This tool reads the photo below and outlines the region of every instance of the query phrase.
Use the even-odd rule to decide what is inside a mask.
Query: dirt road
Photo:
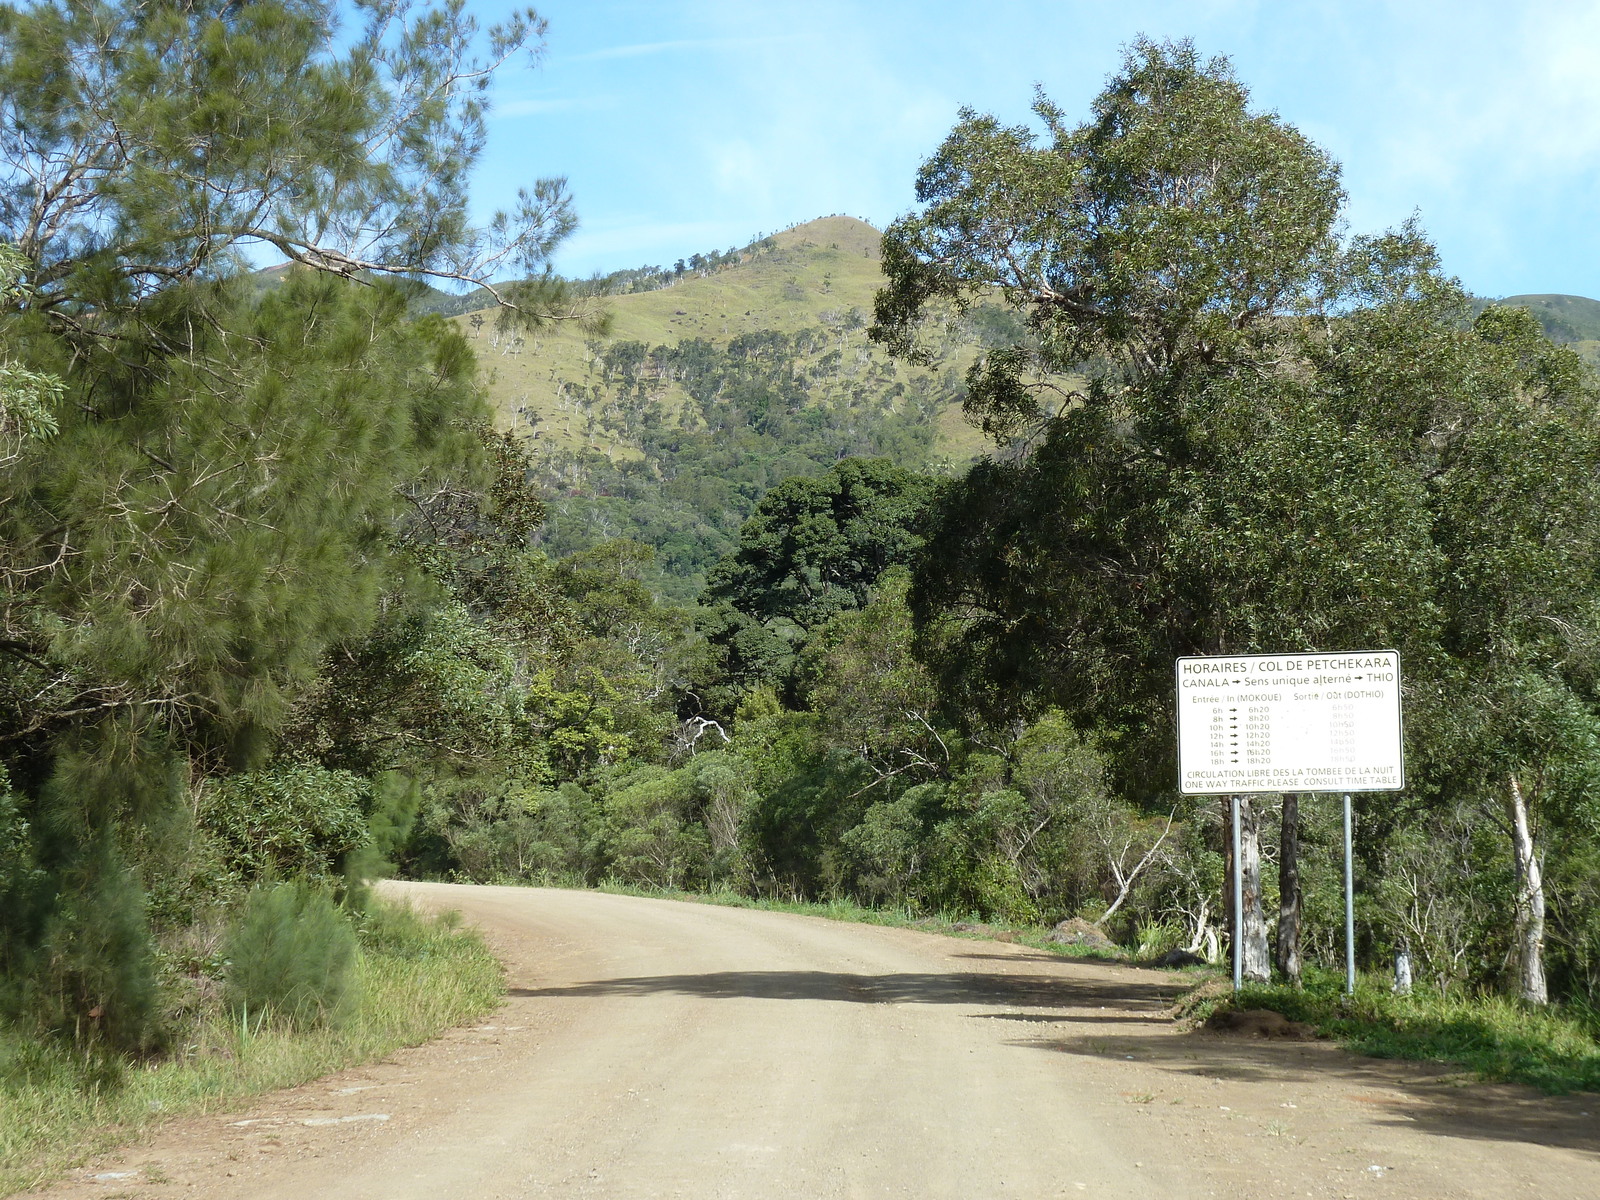
[[[1468,1086],[1439,1069],[1350,1058],[1330,1046],[1179,1033],[1162,1015],[1174,985],[1164,973],[1053,958],[1022,947],[793,916],[579,892],[388,884],[423,908],[456,908],[483,929],[509,968],[509,1002],[485,1024],[372,1065],[264,1098],[246,1112],[174,1122],[149,1143],[95,1163],[44,1196],[296,1200],[469,1200],[552,1196],[618,1198],[1004,1197],[1531,1197],[1594,1200],[1600,1180],[1600,1095],[1547,1099],[1521,1088]]]

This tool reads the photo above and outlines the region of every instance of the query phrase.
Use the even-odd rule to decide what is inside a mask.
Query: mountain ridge
[[[915,472],[965,462],[986,448],[984,438],[962,416],[965,371],[983,342],[982,320],[1004,320],[983,306],[932,331],[936,359],[930,367],[896,361],[866,337],[875,294],[884,281],[878,260],[879,231],[853,218],[830,216],[766,236],[731,254],[718,253],[664,286],[607,297],[612,326],[602,337],[569,322],[521,331],[502,326],[491,309],[454,317],[471,342],[500,428],[524,437],[549,507],[539,540],[557,557],[623,537],[656,549],[656,590],[685,602],[698,595],[709,567],[734,548],[740,527],[769,488],[789,477],[820,475],[845,456],[876,457]]]
[[[1480,312],[1490,304],[1525,308],[1533,314],[1550,340],[1572,347],[1591,366],[1600,368],[1600,300],[1569,294],[1520,294],[1496,299],[1473,297],[1474,312]]]
[[[878,263],[879,230],[855,217],[822,217],[758,239],[737,252],[738,260],[713,270],[689,273],[667,286],[608,297],[613,323],[604,339],[553,326],[520,335],[495,329],[492,309],[456,316],[478,352],[488,391],[501,425],[566,450],[585,446],[619,459],[638,456],[627,435],[606,427],[605,401],[594,393],[604,379],[607,348],[635,342],[649,350],[699,340],[725,346],[741,338],[776,332],[792,339],[806,331],[827,333],[799,354],[815,388],[879,385],[888,390],[928,378],[929,370],[895,361],[865,338],[875,294],[885,281]],[[965,461],[983,449],[983,438],[960,417],[958,402],[939,416],[939,455]],[[651,378],[666,419],[681,419],[686,398],[676,379]],[[950,344],[948,358],[932,374],[962,373],[975,351]]]

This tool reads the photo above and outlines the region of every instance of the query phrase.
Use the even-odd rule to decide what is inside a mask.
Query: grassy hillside
[[[1548,337],[1557,342],[1571,345],[1591,365],[1600,366],[1600,301],[1580,296],[1556,294],[1526,294],[1506,297],[1496,302],[1505,305],[1526,308],[1538,318]],[[1485,300],[1477,303],[1479,310],[1490,302]]]
[[[984,449],[984,440],[960,415],[965,370],[987,338],[1011,332],[1002,313],[983,308],[951,322],[938,334],[937,361],[925,368],[897,363],[866,339],[874,294],[882,284],[876,228],[851,218],[831,216],[767,237],[707,268],[654,274],[668,286],[610,297],[613,325],[603,338],[566,325],[518,335],[497,329],[492,309],[455,317],[475,346],[500,425],[531,440],[550,510],[542,535],[553,554],[571,553],[611,538],[630,537],[655,547],[661,572],[654,585],[681,600],[697,595],[708,567],[732,548],[740,526],[767,489],[789,476],[819,474],[847,454],[883,457],[916,471],[965,462]]]
[[[641,457],[642,450],[615,398],[618,346],[636,342],[649,350],[697,339],[725,348],[742,336],[774,332],[802,339],[795,360],[816,400],[863,389],[879,392],[964,371],[972,355],[969,338],[954,336],[948,358],[931,371],[895,363],[865,338],[873,297],[884,280],[878,265],[879,230],[850,217],[828,217],[767,237],[740,252],[740,262],[705,274],[693,272],[663,289],[612,297],[613,325],[605,339],[589,338],[577,330],[557,329],[513,339],[495,332],[492,310],[457,317],[474,341],[503,426],[532,435],[548,449],[597,451],[617,460]],[[659,405],[664,420],[694,424],[682,382],[650,364],[627,362],[620,369],[639,373],[650,402]],[[936,456],[962,461],[981,451],[982,439],[948,403],[939,413]]]
[[[1562,341],[1600,341],[1600,301],[1579,296],[1552,294],[1539,295],[1521,295],[1506,297],[1499,303],[1527,308],[1538,316],[1552,339]]]
[[[612,327],[602,338],[568,325],[517,335],[497,329],[494,309],[454,316],[474,344],[500,425],[531,440],[551,511],[543,533],[552,552],[563,555],[620,536],[653,545],[662,570],[656,586],[684,600],[696,594],[710,565],[732,548],[739,526],[768,487],[791,475],[820,473],[844,454],[883,455],[913,470],[961,465],[986,449],[984,438],[961,416],[962,377],[983,344],[1009,341],[1019,333],[1014,316],[988,305],[949,321],[935,338],[937,361],[929,368],[896,363],[866,338],[874,295],[884,282],[878,259],[880,231],[853,218],[838,216],[807,222],[733,252],[689,260],[717,264],[684,271],[625,272],[616,277],[637,286],[665,285],[610,297]],[[1600,303],[1580,296],[1517,296],[1502,302],[1530,307],[1552,336],[1600,362]]]

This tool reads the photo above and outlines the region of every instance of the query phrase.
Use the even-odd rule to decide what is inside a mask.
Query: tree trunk
[[[1528,1003],[1543,1005],[1549,1002],[1542,959],[1545,913],[1545,903],[1541,866],[1533,841],[1526,804],[1518,778],[1514,774],[1509,777],[1509,804],[1514,855],[1517,868],[1514,942],[1519,971],[1518,987],[1521,998]]]
[[[1239,797],[1241,830],[1240,866],[1243,890],[1241,931],[1243,980],[1267,984],[1271,979],[1266,923],[1261,892],[1260,828],[1258,812],[1252,797]]]
[[[1236,868],[1232,834],[1232,797],[1221,797],[1222,811],[1221,831],[1223,864],[1222,895],[1219,910],[1221,914],[1221,933],[1228,951],[1224,963],[1231,967],[1236,929],[1233,880]]]
[[[1301,932],[1301,887],[1298,861],[1299,839],[1298,793],[1284,793],[1282,800],[1279,876],[1280,906],[1278,915],[1275,965],[1284,979],[1297,988],[1302,984]]]
[[[1409,942],[1405,942],[1395,956],[1395,981],[1392,990],[1399,995],[1410,995],[1413,987],[1413,972]]]

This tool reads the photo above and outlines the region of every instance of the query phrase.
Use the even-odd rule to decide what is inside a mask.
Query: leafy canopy
[[[1256,113],[1224,60],[1202,61],[1190,45],[1138,42],[1078,128],[1041,97],[1037,107],[1052,143],[968,113],[920,176],[924,207],[888,230],[875,337],[914,354],[919,323],[940,303],[970,304],[999,294],[1026,317],[1027,334],[981,359],[970,376],[969,411],[1002,445],[939,500],[911,595],[922,652],[967,711],[999,720],[1057,705],[1111,736],[1133,793],[1161,788],[1171,750],[1170,665],[1176,655],[1282,651],[1383,644],[1400,648],[1414,682],[1407,725],[1423,759],[1493,778],[1489,741],[1464,739],[1464,714],[1488,715],[1531,680],[1589,696],[1594,623],[1594,397],[1573,354],[1547,343],[1529,316],[1491,307],[1473,325],[1467,300],[1416,227],[1341,242],[1335,232],[1342,199],[1335,164],[1275,115]]]
[[[1335,252],[1334,226],[1343,199],[1337,164],[1276,115],[1250,112],[1247,93],[1224,58],[1202,62],[1191,43],[1159,44],[1141,38],[1093,105],[1092,120],[1076,127],[1040,92],[1033,107],[1048,136],[1044,145],[1027,126],[1007,127],[970,109],[917,176],[920,210],[893,223],[883,239],[883,268],[889,284],[877,297],[872,335],[896,353],[917,357],[919,327],[931,303],[942,300],[963,307],[995,294],[1025,313],[1034,338],[982,358],[969,375],[969,409],[997,433],[1032,421],[1040,391],[1024,384],[1030,372],[1047,375],[1103,356],[1137,380],[1179,372],[1188,364],[1215,366],[1248,358],[1258,337],[1274,319],[1311,305],[1323,290],[1322,274]]]
[[[0,6],[0,493],[0,760],[10,781],[0,830],[10,902],[0,914],[0,1011],[71,1032],[95,1009],[109,1043],[134,1048],[157,1040],[154,943],[262,872],[331,873],[398,840],[419,804],[409,781],[380,771],[541,770],[540,725],[569,695],[539,696],[541,660],[562,641],[548,569],[526,543],[543,510],[526,489],[527,462],[491,436],[469,346],[442,318],[410,319],[407,276],[480,281],[506,265],[536,271],[573,222],[560,181],[541,182],[480,229],[467,220],[466,181],[482,142],[488,77],[507,56],[538,45],[543,26],[530,11],[483,32],[461,3],[357,2],[351,28],[338,27],[334,5],[305,0],[104,2],[49,0]],[[246,252],[264,243],[292,260],[279,288],[243,278]],[[500,295],[529,318],[555,313],[535,289]],[[315,712],[337,713],[321,738],[295,737]],[[381,707],[354,703],[370,679]]]
[[[370,272],[483,283],[501,269],[537,273],[575,222],[563,179],[540,179],[480,227],[469,220],[467,182],[484,143],[488,85],[497,66],[521,51],[538,56],[546,24],[528,8],[483,31],[463,1],[359,0],[353,29],[341,29],[327,0],[162,0],[132,5],[89,0],[0,5],[0,236],[14,243],[26,261],[35,303],[62,321],[85,322],[85,312],[127,305],[179,279],[214,276],[237,267],[250,246],[268,244],[294,263],[347,275]]]

